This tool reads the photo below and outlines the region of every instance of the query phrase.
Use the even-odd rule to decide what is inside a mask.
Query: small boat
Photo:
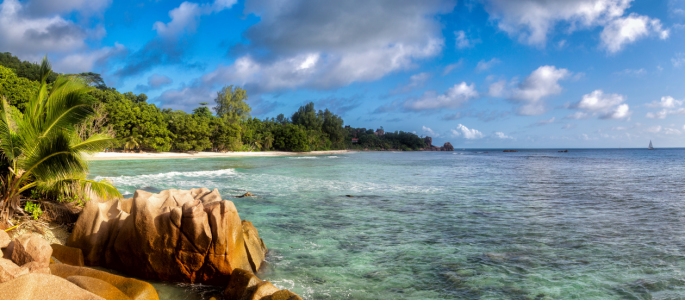
[[[654,150],[654,148],[652,144],[652,143],[651,139],[648,147],[648,150]]]

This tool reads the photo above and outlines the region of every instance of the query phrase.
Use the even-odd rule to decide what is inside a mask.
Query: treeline
[[[247,93],[239,87],[227,86],[218,91],[211,109],[209,103],[202,103],[190,113],[169,109],[161,109],[147,101],[148,97],[144,94],[122,93],[106,85],[99,74],[94,73],[66,74],[94,88],[87,93],[97,114],[77,129],[82,139],[103,131],[117,138],[113,149],[153,151],[266,151],[270,150],[295,151],[333,150],[338,149],[384,149],[417,150],[426,146],[422,138],[410,132],[376,132],[371,129],[344,127],[342,118],[327,109],[317,111],[312,102],[301,107],[289,117],[281,114],[274,118],[258,119],[251,116]],[[22,61],[8,53],[1,53],[0,58],[0,95],[6,96],[10,104],[22,113],[31,96],[37,92],[39,85],[35,78],[40,78],[38,65]],[[53,82],[58,74],[51,73],[47,81]]]

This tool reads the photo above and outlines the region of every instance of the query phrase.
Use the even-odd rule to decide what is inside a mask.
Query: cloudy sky
[[[244,87],[249,93],[254,116],[261,118],[291,113],[299,106],[311,101],[319,108],[328,108],[344,117],[346,124],[358,127],[411,131],[433,137],[434,144],[450,141],[457,147],[645,147],[651,138],[656,147],[685,147],[685,0],[414,0],[357,0],[335,1],[307,0],[216,0],[212,1],[110,0],[3,0],[0,5],[0,51],[11,52],[25,60],[37,61],[47,52],[56,71],[65,73],[92,71],[102,73],[107,84],[123,92],[146,93],[156,105],[189,111],[202,102],[211,102],[219,87],[231,84]]]

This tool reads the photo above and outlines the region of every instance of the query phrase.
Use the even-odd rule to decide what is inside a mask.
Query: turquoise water
[[[172,188],[183,189],[198,187],[218,188],[224,197],[252,192],[257,198],[232,198],[242,218],[253,222],[270,251],[267,256],[268,266],[260,277],[309,299],[685,299],[685,150],[649,150],[572,150],[565,154],[553,150],[525,150],[513,153],[490,150],[443,152],[367,152],[330,156],[117,161],[94,161],[91,166],[92,178],[110,178],[122,193],[132,193],[137,189],[155,191]]]

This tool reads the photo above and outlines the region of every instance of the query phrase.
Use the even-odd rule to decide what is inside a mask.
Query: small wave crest
[[[298,157],[288,157],[291,159],[317,159],[317,157],[311,156],[302,156]]]
[[[130,185],[149,184],[162,181],[165,181],[176,178],[213,178],[233,175],[237,175],[235,169],[220,169],[222,170],[203,171],[181,172],[174,171],[170,172],[145,175],[125,176],[125,175],[114,177],[96,176],[93,180],[99,181],[105,179],[116,185]]]

